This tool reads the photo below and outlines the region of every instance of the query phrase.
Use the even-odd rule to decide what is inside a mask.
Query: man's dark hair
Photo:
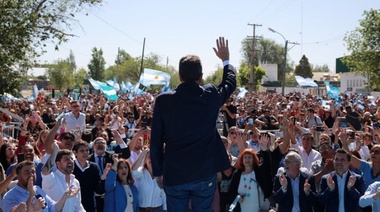
[[[76,141],[72,150],[77,152],[80,147],[82,146],[89,147],[89,144],[83,141],[77,141],[77,143]]]
[[[56,162],[61,160],[63,156],[68,155],[72,156],[73,155],[72,151],[71,151],[67,149],[61,149],[63,150],[59,150],[59,152],[57,154],[55,162]]]
[[[13,168],[16,168],[16,174],[19,175],[21,170],[24,166],[28,166],[32,165],[35,166],[35,163],[33,161],[29,161],[25,160],[21,162],[16,165],[17,166]]]
[[[199,79],[202,75],[202,67],[201,62],[199,57],[194,55],[188,55],[181,58],[179,64],[179,74],[183,82],[193,82]]]
[[[336,152],[336,154],[341,153],[342,154],[346,154],[347,158],[347,161],[351,161],[351,156],[346,150],[342,149],[337,149]]]

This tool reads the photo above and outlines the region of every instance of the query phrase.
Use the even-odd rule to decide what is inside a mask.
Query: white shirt
[[[164,190],[159,188],[155,179],[152,179],[152,178],[148,170],[141,166],[136,170],[131,172],[133,177],[136,181],[136,186],[138,190],[139,206],[144,208],[151,207],[158,207],[162,205],[163,205],[163,210],[166,210],[166,196]]]
[[[66,127],[66,131],[74,130],[78,129],[77,128],[78,125],[83,133],[84,132],[86,128],[85,118],[85,114],[83,113],[79,113],[79,117],[77,119],[72,112],[68,112],[70,113],[66,113],[64,117],[65,117]]]
[[[299,154],[301,157],[303,162],[302,167],[305,167],[310,173],[311,171],[311,169],[312,163],[318,160],[321,160],[322,158],[321,154],[317,151],[313,149],[312,148],[309,154],[307,154],[307,153],[302,146],[298,146],[298,144],[291,144],[291,147],[295,149],[299,152]]]
[[[131,154],[129,159],[132,165],[133,165],[138,158],[141,153],[142,152],[138,153],[134,152],[136,151],[131,151]]]
[[[49,173],[51,174],[45,175],[42,174],[42,188],[46,193],[49,197],[50,196],[53,200],[58,202],[60,198],[61,198],[65,191],[69,186],[74,185],[72,189],[76,189],[80,187],[79,181],[75,178],[74,174],[70,176],[70,181],[69,185],[66,183],[65,176],[61,171],[57,170],[56,170]],[[81,205],[81,193],[79,192],[75,197],[69,198],[67,199],[65,203],[62,211],[65,212],[85,212],[85,208],[84,210],[82,203]]]

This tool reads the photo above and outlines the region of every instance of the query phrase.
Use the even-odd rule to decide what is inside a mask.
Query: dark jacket
[[[325,205],[325,211],[330,212],[339,211],[339,195],[337,177],[337,173],[334,171],[321,177],[320,192],[318,195],[318,200],[320,203]],[[345,183],[344,194],[344,202],[345,210],[354,212],[355,211],[361,211],[361,210],[358,204],[359,198],[363,195],[366,190],[364,180],[360,175],[358,175],[351,171],[348,171]],[[327,184],[327,176],[331,175],[335,183],[335,188],[332,192],[329,188]],[[347,189],[347,185],[349,178],[353,174],[356,178],[355,185],[349,190]]]
[[[312,206],[317,199],[316,194],[315,180],[314,176],[308,173],[300,171],[299,188],[299,203],[300,211],[305,212],[313,211]],[[274,197],[275,202],[278,203],[278,212],[287,211],[291,211],[293,207],[293,193],[290,176],[287,175],[287,173],[284,173],[287,179],[288,183],[287,187],[286,192],[283,192],[282,187],[279,181],[280,175],[276,175],[273,189]],[[308,195],[305,194],[304,189],[304,185],[307,178],[310,185],[310,191]]]
[[[153,120],[151,134],[150,154],[152,163],[154,176],[164,176],[166,185],[178,185],[186,183],[202,181],[209,178],[217,173],[230,167],[230,163],[224,146],[216,128],[216,122],[220,108],[234,91],[236,87],[236,76],[234,68],[230,65],[226,65],[224,68],[223,78],[221,84],[217,87],[211,84],[208,84],[202,87],[195,82],[184,82],[179,85],[175,91],[160,94],[156,99],[155,103]]]

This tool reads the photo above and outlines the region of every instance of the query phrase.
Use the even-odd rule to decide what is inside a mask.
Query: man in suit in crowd
[[[221,84],[217,86],[210,84],[200,86],[203,77],[201,62],[198,56],[190,55],[180,58],[179,73],[181,83],[175,91],[164,93],[158,96],[155,101],[154,114],[151,133],[151,158],[155,180],[160,183],[164,179],[168,211],[187,211],[190,199],[193,211],[212,211],[212,203],[216,187],[216,173],[227,169],[231,166],[226,151],[216,128],[216,122],[220,109],[236,88],[236,73],[234,67],[229,64],[229,56],[228,41],[221,37],[217,41],[217,47],[213,50],[223,62],[223,78]]]
[[[346,151],[342,149],[337,149],[334,159],[334,163],[335,171],[332,172],[323,176],[321,180],[320,188],[320,192],[318,195],[318,200],[321,204],[325,204],[325,211],[327,212],[331,211],[332,212],[357,211],[361,211],[358,202],[360,197],[364,194],[365,190],[365,186],[364,181],[362,177],[349,170],[350,163],[351,157]]]
[[[285,172],[275,177],[274,188],[274,198],[275,202],[279,204],[278,212],[285,211],[313,211],[312,205],[317,198],[316,197],[315,179],[313,175],[307,172],[301,171],[300,169],[302,166],[302,161],[301,156],[295,152],[291,152],[286,155],[284,162],[284,168]]]

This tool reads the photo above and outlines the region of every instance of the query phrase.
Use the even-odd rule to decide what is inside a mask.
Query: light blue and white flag
[[[327,93],[330,98],[334,98],[335,100],[340,101],[340,96],[339,98],[340,91],[341,90],[333,86],[328,82],[325,81],[325,84]]]
[[[33,91],[33,97],[36,99],[37,98],[39,93],[38,88],[36,84],[34,84]]]
[[[107,84],[93,79],[91,78],[88,79],[90,83],[93,87],[95,90],[99,90],[101,85],[106,86]]]
[[[164,93],[170,91],[171,89],[169,84],[167,84],[163,87],[162,88],[160,91],[160,93]]]
[[[120,91],[120,86],[117,82],[116,77],[114,77],[113,82],[114,82],[113,87],[116,91]]]
[[[121,93],[126,93],[128,89],[127,88],[124,82],[122,81],[120,84],[120,90],[123,92]]]
[[[108,99],[113,101],[118,100],[118,96],[115,89],[114,90],[111,86],[105,85],[100,85],[100,91],[104,93],[105,97],[108,98]]]
[[[295,76],[295,78],[299,86],[304,87],[318,87],[318,85],[310,78],[304,78],[301,76]]]
[[[245,94],[249,91],[245,89],[247,88],[242,87],[240,88],[239,89],[239,93],[237,97],[240,99],[243,98],[245,98]]]
[[[140,83],[147,87],[150,87],[150,85],[166,85],[170,83],[170,80],[171,76],[167,73],[161,71],[150,69],[144,68],[144,72],[143,73],[140,77]]]

